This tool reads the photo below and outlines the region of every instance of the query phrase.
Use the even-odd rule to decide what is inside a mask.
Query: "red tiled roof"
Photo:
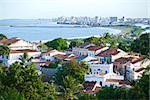
[[[83,83],[84,88],[86,91],[91,90],[93,89],[96,84],[96,81],[89,82],[87,81]]]
[[[72,59],[76,58],[76,56],[69,56],[68,59]]]
[[[106,82],[120,82],[122,80],[112,79],[106,79]]]
[[[144,67],[142,67],[136,70],[135,71],[135,72],[139,72],[144,70]]]
[[[118,48],[110,48],[106,50],[101,52],[95,56],[100,56],[111,55],[115,55],[119,53],[121,51],[118,51]]]
[[[93,51],[94,51],[104,48],[101,46],[90,46],[85,49],[87,49]]]
[[[130,61],[132,61],[133,57],[127,57],[129,58],[121,57],[117,59],[113,62],[115,63],[119,62],[120,64],[124,64]]]
[[[52,53],[56,51],[53,50],[46,50],[42,53]]]
[[[130,85],[130,82],[122,81],[120,81],[119,84],[126,85]]]
[[[130,63],[134,64],[143,60],[145,59],[142,57],[140,58],[139,58],[135,60],[134,60]]]
[[[16,42],[20,40],[21,39],[19,39],[16,37],[13,38],[0,40],[0,43],[7,44],[11,44]]]
[[[24,50],[10,50],[10,53],[22,53],[35,52],[39,52],[35,50],[30,50],[26,49]]]
[[[64,59],[68,57],[68,55],[66,54],[57,54],[53,56],[58,57],[61,59]]]
[[[95,90],[94,91],[90,90],[86,91],[88,90],[83,90],[84,93],[93,94],[97,93],[100,89],[100,87],[96,86]]]

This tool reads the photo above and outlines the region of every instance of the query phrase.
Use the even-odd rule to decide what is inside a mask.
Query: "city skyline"
[[[41,0],[1,0],[0,3],[0,19],[11,19],[15,18],[20,19],[27,19],[46,18],[52,18],[62,16],[87,16],[91,17],[98,16],[107,17],[112,16],[123,17],[121,16],[130,17],[134,17],[140,18],[138,17],[149,18],[150,16],[150,5],[149,0],[110,0],[85,0]]]

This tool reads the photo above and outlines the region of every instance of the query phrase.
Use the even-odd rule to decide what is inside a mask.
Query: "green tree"
[[[124,51],[128,52],[131,51],[131,42],[129,42],[123,41],[119,43],[118,48],[119,48]]]
[[[34,99],[38,100],[45,99],[49,97],[49,98],[53,98],[54,99],[55,90],[54,86],[48,83],[42,82],[41,78],[42,76],[38,74],[36,69],[34,63],[28,64],[24,66],[17,62],[13,64],[12,64],[9,69],[9,71],[6,71],[6,72],[3,77],[2,79],[2,83],[5,87],[14,88],[19,92],[24,94],[24,95],[27,100],[31,99],[32,100],[36,100]]]
[[[107,40],[111,39],[111,37],[110,33],[105,33],[104,36],[105,39]]]
[[[103,46],[106,46],[106,41],[104,37],[99,37],[99,41],[98,39],[99,43],[100,44]]]
[[[19,60],[20,60],[22,65],[24,65],[30,63],[31,63],[31,62],[33,58],[34,57],[28,57],[30,56],[26,53],[24,53],[24,54],[20,56]]]
[[[37,47],[39,47],[41,51],[47,49],[47,47],[44,42],[43,44],[42,41],[40,41],[39,46]]]
[[[22,94],[15,89],[9,88],[8,87],[5,91],[1,91],[0,94],[0,100],[26,100],[23,94]]]
[[[67,48],[67,41],[65,39],[61,38],[56,38],[58,39],[55,39],[46,43],[45,42],[46,46],[50,48],[50,47],[54,49],[61,50],[63,50]]]
[[[62,88],[65,100],[73,100],[75,97],[75,95],[79,94],[81,89],[82,89],[82,86],[76,81],[77,80],[72,77],[73,76],[67,75],[69,76],[65,76],[65,78],[64,78],[62,83],[64,84],[60,87]]]
[[[84,80],[84,76],[88,69],[88,65],[83,62],[78,63],[74,60],[69,61],[71,62],[66,63],[60,68],[59,69],[57,73],[56,74],[55,80],[57,85],[63,89],[63,94],[65,94],[65,98],[66,98],[68,99],[66,100],[71,99],[73,98],[75,94],[77,94],[78,91],[76,91],[81,89],[78,89],[80,85],[81,85]]]
[[[111,40],[110,45],[111,48],[113,48],[117,47],[117,41],[115,40]]]
[[[99,44],[99,38],[97,37],[92,36],[92,37],[87,38],[83,41],[85,42],[89,42],[92,43]]]
[[[150,33],[146,33],[144,34],[143,34],[137,39],[133,42],[131,48],[134,52],[138,52],[144,55],[148,54],[150,50],[149,42],[150,40]]]
[[[0,55],[9,55],[10,50],[9,49],[7,46],[3,45],[1,46],[0,47]]]
[[[78,100],[98,100],[96,97],[90,94],[82,93],[80,93],[78,97]]]
[[[72,48],[82,43],[82,41],[76,40],[72,40],[69,46],[69,48]]]
[[[5,39],[7,39],[7,36],[3,35],[5,34],[0,34],[0,40]]]
[[[149,74],[150,70],[150,65],[148,65],[143,73],[141,78],[140,79],[136,81],[134,88],[135,91],[138,91],[137,95],[138,94],[139,94],[138,98],[145,99],[146,100],[147,99],[148,100],[150,95],[149,94],[149,88],[150,80],[149,82],[150,76],[150,72]]]

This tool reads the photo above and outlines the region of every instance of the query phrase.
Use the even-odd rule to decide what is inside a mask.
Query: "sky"
[[[89,17],[100,16],[105,17],[114,16],[123,17],[121,16],[130,17],[145,17],[150,18],[150,0],[0,0],[0,19],[11,19],[15,18],[20,19],[27,19],[46,18],[51,18],[61,16],[91,16]]]

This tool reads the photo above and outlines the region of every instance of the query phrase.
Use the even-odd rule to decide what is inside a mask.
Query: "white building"
[[[42,52],[41,56],[41,60],[46,61],[54,61],[55,59],[55,57],[54,56],[59,54],[62,55],[66,55],[66,53],[55,50],[47,50],[43,52]]]
[[[8,45],[9,49],[14,50],[22,50],[26,49],[33,50],[37,50],[37,48],[36,44],[33,43],[19,38],[15,37],[13,38],[0,40],[0,44],[4,45]]]
[[[85,43],[83,44],[82,44],[78,46],[73,48],[72,50],[73,54],[78,55],[76,56],[88,55],[88,51],[87,47],[94,46],[96,45],[92,43]]]
[[[150,61],[143,62],[144,58],[143,57],[135,56],[131,55],[133,56],[128,55],[127,57],[121,57],[117,59],[113,62],[114,68],[114,72],[116,73],[120,73],[118,74],[124,75],[125,79],[131,81],[131,80],[135,80],[140,78],[142,73],[143,73],[144,69],[147,65],[150,65]]]
[[[29,57],[34,57],[32,58],[39,56],[40,56],[41,52],[34,50],[10,50],[10,52],[8,56],[2,55],[0,55],[0,61],[1,61],[7,66],[9,66],[13,63],[17,61],[21,61],[18,59],[25,53],[27,53]]]

